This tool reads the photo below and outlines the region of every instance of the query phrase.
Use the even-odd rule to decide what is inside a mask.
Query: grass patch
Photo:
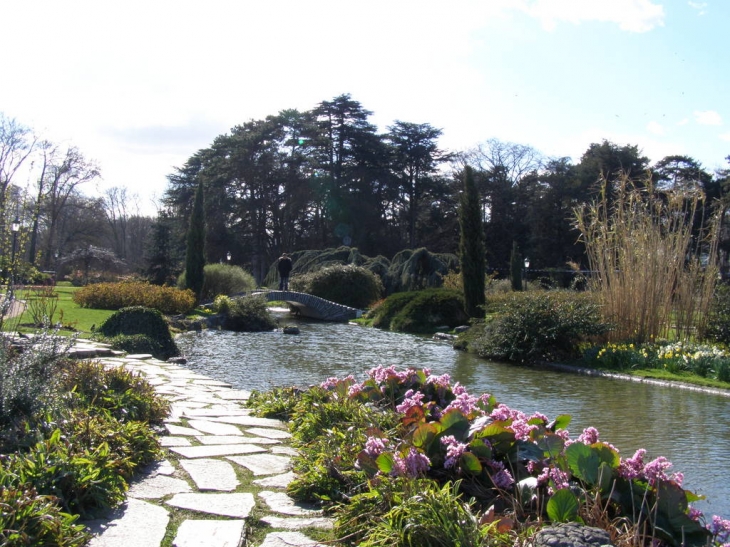
[[[110,310],[101,310],[82,308],[73,301],[73,295],[81,288],[71,286],[57,285],[52,291],[55,308],[52,314],[48,314],[50,322],[54,324],[60,323],[62,327],[58,334],[68,336],[77,334],[82,338],[90,338],[92,331],[92,327],[97,327],[107,319],[114,312]],[[25,310],[20,317],[16,317],[6,320],[3,326],[3,330],[12,330],[27,333],[38,331],[38,327],[34,322],[34,316],[41,312],[44,305],[38,300],[44,298],[34,289],[24,289],[16,292],[16,298],[26,302]],[[49,310],[53,303],[49,301],[45,309]]]

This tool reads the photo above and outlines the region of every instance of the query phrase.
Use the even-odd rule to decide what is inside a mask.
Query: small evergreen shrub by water
[[[225,295],[229,296],[241,293],[250,292],[256,288],[256,282],[252,275],[240,267],[226,264],[209,264],[204,267],[204,280],[200,298],[204,302],[209,302],[215,299],[219,295]],[[185,272],[183,272],[178,279],[178,287],[185,287]]]
[[[226,330],[251,332],[268,331],[275,329],[278,325],[267,307],[267,301],[262,297],[257,296],[253,297],[244,297],[233,299],[219,299],[218,302],[222,305],[218,309],[225,309],[224,316],[223,326]]]
[[[388,297],[368,314],[374,327],[400,332],[419,333],[427,333],[434,332],[437,327],[446,326],[451,328],[468,323],[469,318],[465,310],[463,296],[460,292],[448,289],[426,289],[428,290],[396,293]]]
[[[306,274],[293,277],[290,284],[291,290],[311,294],[336,303],[360,309],[365,309],[381,298],[384,292],[383,285],[379,277],[370,271],[362,267],[351,265],[334,265]]]
[[[158,310],[137,306],[122,309],[111,315],[99,328],[98,332],[113,343],[119,343],[118,349],[133,348],[139,349],[145,347],[150,348],[152,354],[157,358],[164,360],[173,356],[179,355],[179,351],[173,339],[165,319]],[[147,338],[144,341],[141,337]]]

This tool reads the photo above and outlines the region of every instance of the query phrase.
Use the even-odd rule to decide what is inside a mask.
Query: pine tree
[[[156,285],[174,284],[175,269],[179,262],[179,256],[174,253],[172,227],[172,220],[167,212],[161,211],[152,226],[146,249],[145,258],[147,265],[146,276],[150,283]]]
[[[185,277],[186,287],[193,291],[198,298],[202,290],[204,279],[205,253],[205,234],[204,195],[202,181],[198,186],[195,196],[188,229],[186,251],[186,264]]]
[[[472,168],[467,166],[464,172],[464,189],[461,197],[459,212],[460,234],[460,258],[466,310],[471,317],[483,316],[485,300],[485,276],[486,270],[484,238],[481,215],[480,202]]]

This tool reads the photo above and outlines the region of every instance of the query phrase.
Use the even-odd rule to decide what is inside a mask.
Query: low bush
[[[451,328],[468,323],[469,318],[464,308],[463,294],[455,290],[443,289],[426,289],[428,290],[399,293],[395,293],[387,298],[368,314],[373,326],[398,332],[425,333],[433,332],[439,327],[446,326]]]
[[[25,485],[18,487],[10,487],[0,482],[0,544],[7,547],[16,547],[36,545],[44,545],[62,547],[80,547],[87,544],[90,537],[84,525],[74,524],[78,516],[63,512],[59,506],[56,497],[38,494],[35,488]]]
[[[709,341],[730,345],[730,286],[726,284],[716,286],[713,299],[709,311],[704,331],[700,333],[701,337]]]
[[[562,359],[573,359],[580,356],[580,343],[590,337],[601,335],[607,331],[607,326],[602,321],[599,306],[589,293],[556,290],[552,291],[540,291],[518,292],[492,298],[487,303],[487,319],[482,336],[471,343],[469,348],[482,357],[496,360],[529,363],[541,360],[552,361]]]
[[[135,347],[145,347],[150,348],[152,355],[163,360],[173,356],[179,355],[179,351],[173,339],[167,324],[159,310],[138,306],[119,309],[100,325],[98,333],[113,343],[116,339],[121,345],[128,344]],[[147,337],[147,341],[142,341],[139,336]]]
[[[86,286],[76,292],[73,297],[74,302],[80,306],[86,308],[117,310],[128,307],[141,306],[158,310],[162,313],[168,315],[188,313],[196,304],[195,296],[192,291],[135,281],[136,282],[106,283],[100,283]]]
[[[272,330],[276,328],[277,324],[267,306],[267,302],[264,297],[252,296],[232,299],[223,320],[223,326],[226,330],[254,332]]]
[[[360,309],[366,308],[382,297],[384,290],[382,283],[379,277],[363,267],[351,265],[334,265],[306,274],[293,277],[290,283],[291,290],[311,294],[336,303]]]
[[[209,302],[219,295],[225,295],[229,296],[254,290],[256,287],[256,282],[252,275],[240,267],[226,264],[209,264],[204,266],[204,283],[201,293],[200,300],[204,302]],[[185,287],[185,271],[178,276],[177,285],[180,289]]]

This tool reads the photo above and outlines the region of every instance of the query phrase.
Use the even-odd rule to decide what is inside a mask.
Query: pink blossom
[[[427,384],[433,384],[438,387],[447,388],[451,387],[450,386],[451,379],[449,374],[444,374],[440,376],[429,375],[427,379]]]
[[[337,377],[330,377],[323,381],[320,385],[320,387],[324,389],[330,390],[334,388],[338,384],[339,380]]]
[[[717,542],[727,543],[730,538],[730,521],[714,514],[712,521],[708,527],[709,530]]]
[[[557,490],[565,489],[569,487],[569,480],[570,476],[565,472],[558,468],[554,467],[545,467],[537,478],[538,485],[545,485],[552,481],[552,485],[548,489],[548,493],[552,495]]]
[[[619,475],[624,478],[631,480],[642,476],[644,467],[643,459],[646,454],[646,450],[642,448],[637,450],[631,458],[623,459],[620,461],[619,468]]]
[[[444,413],[452,409],[459,409],[465,416],[469,416],[472,413],[479,410],[477,406],[478,399],[470,395],[464,391],[460,394],[444,409]]]
[[[501,462],[493,459],[489,464],[492,469],[497,472],[490,476],[496,488],[506,489],[512,487],[514,483],[514,480],[509,470],[505,469],[504,464]]]
[[[395,467],[391,473],[400,476],[417,477],[424,474],[429,470],[431,463],[428,457],[424,454],[418,451],[415,447],[411,447],[406,457],[403,458],[399,455],[395,454]]]
[[[578,442],[581,442],[587,445],[591,445],[597,443],[599,440],[599,433],[597,429],[593,427],[589,427],[585,429],[584,428],[583,432],[577,439]]]
[[[405,394],[404,399],[401,404],[396,406],[396,411],[400,413],[406,413],[410,408],[418,406],[418,407],[422,407],[423,405],[422,401],[424,397],[423,393],[409,389]]]
[[[467,392],[466,388],[458,382],[456,382],[452,389],[452,392],[457,396],[464,394],[468,393]]]
[[[456,467],[462,454],[466,451],[468,445],[458,442],[454,436],[450,435],[441,438],[441,444],[446,447],[446,457],[444,463],[444,468],[452,468]]]
[[[368,437],[365,445],[364,452],[371,458],[375,459],[382,453],[386,450],[387,440],[382,438],[376,437]]]
[[[361,393],[363,389],[363,385],[358,383],[351,385],[348,389],[348,397],[353,398],[351,397],[355,397],[360,393]]]
[[[702,511],[691,506],[690,505],[688,515],[690,519],[697,522],[704,518],[704,515]]]
[[[506,405],[501,403],[491,412],[490,417],[495,421],[504,421],[508,420],[511,416],[511,409]]]
[[[387,381],[390,377],[398,375],[396,371],[395,366],[384,367],[380,365],[368,371],[368,375],[372,378],[378,383],[383,383]]]
[[[672,465],[665,457],[661,456],[645,465],[643,472],[644,475],[649,482],[654,483],[660,480],[668,480],[669,478],[666,474],[666,470],[669,469]]]

